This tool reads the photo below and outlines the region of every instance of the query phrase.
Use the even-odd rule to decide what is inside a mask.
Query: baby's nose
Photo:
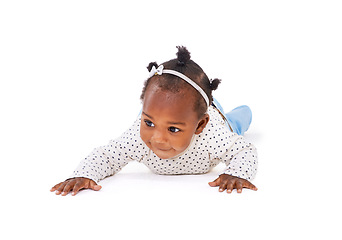
[[[152,140],[156,143],[166,143],[167,141],[166,134],[165,134],[160,131],[156,131],[153,135]]]

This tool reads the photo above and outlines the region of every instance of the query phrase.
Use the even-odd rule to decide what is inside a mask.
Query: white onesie
[[[93,180],[97,182],[120,171],[123,167],[131,161],[137,161],[143,163],[156,174],[200,174],[208,172],[220,162],[224,162],[228,167],[223,173],[228,174],[249,180],[253,179],[257,170],[257,152],[255,147],[250,143],[246,142],[243,137],[232,132],[228,129],[218,110],[210,105],[208,112],[210,119],[207,125],[201,134],[193,136],[191,143],[184,152],[170,159],[161,159],[154,154],[141,139],[140,134],[140,115],[131,127],[118,138],[110,141],[108,145],[96,148],[82,161],[70,177],[85,177]]]

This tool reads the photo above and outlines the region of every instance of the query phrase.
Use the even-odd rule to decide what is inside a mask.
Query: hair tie
[[[196,83],[192,80],[183,74],[179,72],[172,70],[165,69],[164,71],[164,65],[160,65],[157,69],[154,65],[152,68],[150,72],[149,77],[151,77],[155,75],[161,75],[164,73],[172,74],[181,78],[191,85],[193,87],[201,94],[205,101],[207,105],[208,108],[209,104],[209,100],[208,97],[201,87]]]

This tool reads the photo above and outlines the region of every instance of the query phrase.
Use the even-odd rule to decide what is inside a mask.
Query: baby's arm
[[[231,147],[227,151],[227,152],[220,157],[225,164],[226,162],[227,168],[217,179],[212,182],[209,182],[209,185],[213,187],[219,186],[219,191],[221,192],[227,189],[227,193],[231,193],[233,189],[237,189],[237,193],[241,193],[243,188],[248,188],[253,190],[257,190],[256,186],[255,186],[250,182],[255,176],[257,170],[257,166],[258,162],[256,149],[251,143],[247,143],[243,137],[238,136],[235,140]]]
[[[112,140],[108,145],[96,148],[84,159],[80,163],[71,176],[66,180],[54,186],[51,190],[53,192],[55,190],[57,195],[61,194],[63,196],[67,195],[72,190],[72,195],[76,195],[77,192],[81,189],[87,189],[100,190],[101,186],[97,185],[97,181],[98,182],[106,177],[113,175],[118,172],[127,164],[129,160],[121,155],[125,155],[122,149],[122,141]]]
[[[74,196],[80,189],[92,189],[97,191],[101,189],[101,186],[96,184],[101,180],[118,172],[131,160],[140,160],[145,155],[147,147],[143,143],[140,137],[139,131],[140,127],[140,117],[135,122],[132,127],[122,134],[122,136],[115,140],[110,141],[108,145],[96,148],[84,159],[81,162],[72,175],[66,180],[54,186],[51,191],[56,191],[57,195],[61,194],[63,196],[67,195],[70,191]]]

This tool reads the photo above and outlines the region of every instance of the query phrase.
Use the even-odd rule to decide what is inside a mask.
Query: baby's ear
[[[147,67],[148,71],[150,72],[153,66],[155,66],[155,68],[158,68],[158,64],[155,62],[150,62],[148,66]]]
[[[202,133],[202,132],[208,123],[209,121],[209,116],[208,114],[204,114],[202,118],[199,120],[198,125],[196,129],[195,134],[197,134],[197,135],[201,133]]]

